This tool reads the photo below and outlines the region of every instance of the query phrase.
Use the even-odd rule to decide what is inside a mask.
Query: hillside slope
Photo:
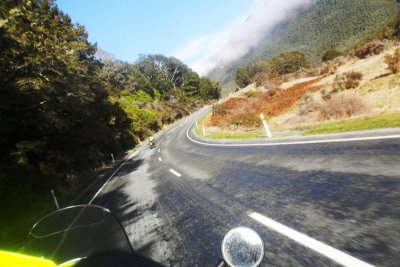
[[[400,42],[387,41],[385,42],[373,42],[366,45],[362,49],[374,46],[381,48],[370,53],[365,57],[358,57],[356,51],[315,67],[305,72],[300,70],[296,73],[283,76],[283,83],[273,83],[266,81],[263,86],[258,87],[253,84],[235,93],[222,104],[214,106],[213,111],[206,123],[208,133],[259,132],[262,128],[261,122],[258,117],[261,112],[269,116],[269,124],[272,131],[293,130],[308,130],[321,125],[334,122],[340,122],[368,117],[374,119],[389,115],[392,121],[390,125],[383,125],[383,127],[400,126]],[[388,58],[392,58],[397,70],[389,69]],[[366,129],[380,127],[364,125]]]
[[[210,72],[209,76],[214,79],[219,80],[225,86],[232,88],[236,70],[240,66],[242,66],[253,60],[265,60],[283,51],[298,50],[304,52],[311,63],[319,63],[322,54],[326,49],[333,48],[344,50],[351,48],[367,35],[372,33],[396,17],[399,13],[400,7],[396,0],[316,0],[313,4],[306,8],[301,9],[291,16],[283,23],[267,34],[263,40],[254,49],[238,60],[225,67],[218,67]]]

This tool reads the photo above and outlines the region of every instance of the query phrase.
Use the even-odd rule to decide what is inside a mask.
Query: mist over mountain
[[[207,73],[209,77],[220,81],[224,87],[233,89],[236,85],[234,83],[236,69],[252,61],[266,60],[279,53],[284,51],[297,50],[303,52],[311,63],[316,63],[320,62],[322,53],[327,49],[332,48],[343,50],[350,49],[367,35],[372,33],[398,16],[400,9],[397,0],[313,0],[304,2],[298,1],[291,6],[296,6],[296,9],[286,8],[285,18],[271,28],[266,27],[262,37],[258,37],[253,40],[253,44],[247,46],[247,51],[238,50],[239,57],[230,62],[219,61],[219,65]],[[265,2],[261,9],[271,3]],[[236,36],[241,37],[240,29]],[[235,42],[240,43],[240,38]]]

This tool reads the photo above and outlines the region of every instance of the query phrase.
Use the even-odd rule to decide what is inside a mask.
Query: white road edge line
[[[88,205],[90,205],[98,195],[104,188],[108,183],[120,169],[130,158],[131,160],[131,157],[127,157],[126,159],[112,174],[103,185],[97,192],[89,202]]]
[[[158,153],[160,153],[160,149],[158,149]]]
[[[270,146],[287,145],[310,144],[323,143],[342,142],[359,141],[370,140],[391,139],[400,138],[400,135],[377,136],[371,137],[359,137],[355,138],[335,139],[324,140],[306,141],[285,142],[277,143],[265,143],[243,144],[224,144],[206,143],[195,140],[189,136],[189,132],[192,127],[193,127],[194,123],[193,123],[188,129],[186,133],[187,138],[191,141],[198,144],[207,146],[228,147],[240,147],[263,146]]]
[[[158,158],[159,162],[162,162],[162,159],[160,157]]]
[[[369,264],[347,254],[316,240],[305,235],[284,225],[255,212],[251,212],[248,216],[255,220],[267,227],[281,234],[286,236],[295,241],[323,255],[340,264],[344,266],[349,266],[370,267],[374,265]]]
[[[179,177],[183,176],[182,175],[174,170],[172,169],[168,170],[175,175]]]

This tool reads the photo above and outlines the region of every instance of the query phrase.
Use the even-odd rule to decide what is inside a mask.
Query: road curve
[[[93,199],[93,204],[105,205],[120,218],[136,251],[166,265],[181,266],[213,266],[220,256],[220,243],[225,233],[231,228],[238,226],[248,226],[256,230],[264,239],[266,251],[262,266],[335,266],[343,264],[337,257],[341,253],[366,265],[397,266],[400,261],[400,165],[400,137],[396,131],[386,133],[386,138],[376,138],[383,133],[376,131],[362,134],[362,138],[349,141],[331,141],[345,138],[360,138],[350,134],[325,136],[321,143],[313,137],[306,140],[279,140],[269,141],[251,140],[246,144],[223,141],[213,141],[213,145],[194,136],[191,130],[193,123],[202,114],[195,114],[165,131],[156,138],[157,148],[143,147],[129,157]],[[305,236],[302,240],[315,240],[339,253],[332,256],[325,255],[321,250],[295,240],[289,235],[260,222],[251,217],[254,212]]]

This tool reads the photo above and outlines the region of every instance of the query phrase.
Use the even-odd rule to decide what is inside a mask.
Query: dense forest
[[[394,0],[314,0],[311,5],[304,6],[295,13],[290,15],[287,20],[280,24],[270,31],[260,43],[246,55],[224,68],[217,68],[210,72],[210,77],[220,81],[224,87],[227,86],[233,87],[237,68],[242,67],[253,61],[262,61],[267,60],[280,53],[286,51],[298,51],[304,53],[311,64],[320,63],[322,54],[328,49],[347,50],[351,49],[361,41],[365,36],[373,33],[397,17],[400,10],[400,5]]]
[[[84,26],[73,23],[68,15],[59,10],[56,4],[49,0],[3,0],[0,4],[0,153],[0,229],[0,244],[18,246],[34,220],[51,205],[49,190],[63,188],[64,192],[74,184],[78,184],[96,169],[110,161],[110,154],[118,155],[134,147],[139,139],[143,139],[161,129],[164,125],[182,117],[211,99],[219,99],[221,85],[205,77],[201,77],[177,59],[160,55],[145,55],[133,64],[116,61],[101,61],[95,56],[96,46],[90,43]]]

